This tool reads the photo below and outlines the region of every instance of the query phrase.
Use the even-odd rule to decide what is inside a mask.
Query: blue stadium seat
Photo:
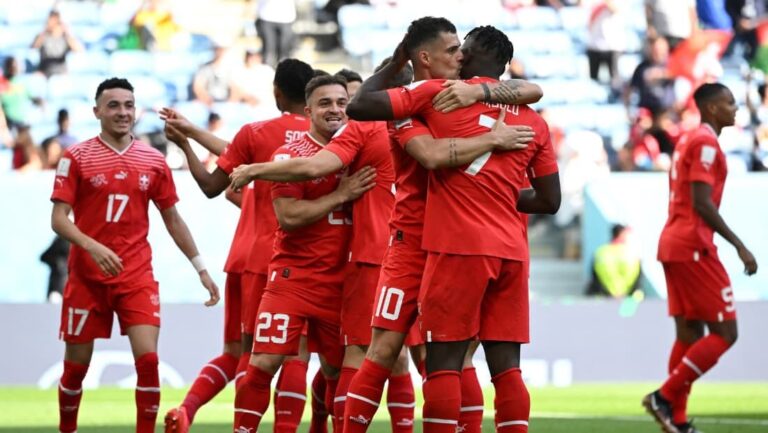
[[[216,103],[212,106],[210,111],[213,112],[218,113],[227,124],[232,125],[243,125],[252,122],[256,120],[256,114],[252,107],[246,104],[227,102],[222,102],[220,103]]]
[[[377,14],[373,7],[366,5],[345,5],[339,9],[338,18],[339,25],[342,38],[342,46],[348,53],[354,56],[359,56],[367,54],[384,43],[392,43],[396,44],[401,37],[396,37],[393,43],[389,41],[390,34],[387,30],[387,23],[382,15]]]
[[[87,49],[91,49],[97,46],[102,39],[113,31],[111,28],[99,25],[83,24],[71,26],[72,31],[75,36]]]
[[[560,19],[564,30],[572,33],[574,32],[586,31],[590,14],[590,11],[585,7],[564,7],[559,10]]]
[[[194,74],[203,62],[199,59],[186,53],[174,52],[159,52],[152,55],[153,59],[152,66],[154,75],[164,79],[169,76],[181,74],[191,75]]]
[[[27,89],[33,97],[46,98],[47,94],[47,82],[46,78],[42,74],[36,73],[27,73],[19,76],[18,79]]]
[[[208,117],[210,111],[208,107],[201,103],[196,101],[182,101],[176,103],[173,108],[179,112],[179,113],[188,119],[194,124],[203,127],[206,125]]]
[[[110,72],[110,59],[108,55],[102,51],[96,50],[88,50],[90,51],[74,52],[70,52],[67,56],[67,68],[70,73],[75,74],[98,74],[105,75]]]
[[[125,76],[133,86],[137,107],[159,108],[170,105],[170,99],[165,84],[158,78],[149,76],[138,75],[134,76]]]
[[[56,3],[56,7],[61,14],[63,21],[71,25],[79,25],[83,24],[90,25],[94,25],[99,23],[101,19],[101,13],[99,4],[97,2],[87,1],[64,1]]]
[[[40,59],[40,54],[39,50],[26,47],[24,48],[18,48],[9,53],[18,60],[17,61],[20,66],[22,72],[30,73],[38,70]]]
[[[619,56],[618,63],[618,72],[620,77],[624,80],[630,80],[636,68],[642,61],[642,56],[638,54],[623,54]]]
[[[548,7],[527,7],[516,10],[515,12],[520,29],[527,30],[549,30],[562,28],[562,24],[559,15],[555,9]]]
[[[95,94],[96,89],[99,83],[104,80],[104,76],[91,74],[65,74],[51,76],[48,81],[48,97],[50,101],[72,99],[92,100]]]
[[[540,80],[536,81],[542,88],[544,92],[544,96],[542,102],[546,102],[547,105],[556,104],[563,104],[606,103],[608,99],[609,91],[606,87],[588,78],[574,79],[552,78],[554,79]]]
[[[56,122],[45,121],[41,122],[37,122],[31,125],[30,131],[33,139],[35,143],[40,143],[47,138],[56,135],[58,132],[58,126]]]
[[[575,52],[572,39],[568,33],[564,31],[521,31],[516,31],[506,32],[506,34],[515,47],[515,54],[521,53],[528,53],[553,54],[558,53],[567,54],[571,54]]]
[[[153,58],[151,54],[142,50],[120,50],[112,53],[110,59],[110,72],[116,76],[137,75],[152,75],[154,64]]]
[[[3,52],[9,52],[16,49],[23,48],[27,48],[31,47],[37,34],[43,29],[39,24],[9,24],[11,25],[0,28],[0,50]]]
[[[42,30],[48,15],[48,11],[53,7],[53,1],[37,1],[36,4],[28,4],[34,2],[27,2],[25,1],[23,5],[19,4],[13,5],[9,3],[4,5],[5,22],[14,27],[28,25],[35,26],[38,32]]]
[[[531,77],[538,78],[574,78],[580,76],[580,58],[576,55],[525,55],[520,58],[525,68],[526,73]]]
[[[122,1],[108,2],[102,2],[100,13],[100,17],[98,22],[105,26],[110,27],[125,25],[129,22],[131,18],[141,6],[142,0],[120,0]]]
[[[384,16],[377,14],[373,6],[357,4],[342,6],[338,12],[338,22],[342,32],[346,29],[355,28],[382,29],[387,27],[387,23]]]

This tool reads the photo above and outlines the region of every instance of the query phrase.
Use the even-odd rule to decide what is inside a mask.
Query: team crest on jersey
[[[712,146],[703,146],[701,150],[701,162],[705,169],[709,170],[714,162],[716,154],[716,149]]]
[[[150,301],[153,306],[158,306],[160,303],[159,295],[157,294],[154,294],[150,295]]]
[[[142,191],[146,191],[149,189],[150,183],[150,178],[148,174],[144,173],[141,173],[138,180],[139,185],[139,189]]]
[[[89,179],[92,186],[97,188],[106,185],[108,182],[106,178],[105,174],[101,173],[93,176]]]
[[[406,118],[394,121],[394,126],[396,130],[411,128],[413,127],[413,123],[412,118],[408,117],[410,118]]]

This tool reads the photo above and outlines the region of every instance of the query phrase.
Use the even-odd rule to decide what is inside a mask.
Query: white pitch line
[[[535,418],[573,419],[603,420],[637,422],[655,422],[648,416],[605,416],[587,415],[571,413],[532,412],[530,417]],[[728,418],[718,418],[696,417],[695,424],[712,424],[743,425],[768,426],[768,419],[750,419]]]

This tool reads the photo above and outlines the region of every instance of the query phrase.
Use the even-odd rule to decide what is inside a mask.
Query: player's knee
[[[242,353],[242,345],[240,341],[235,342],[225,342],[223,350],[224,353],[235,357],[239,357]]]
[[[367,353],[367,358],[379,365],[386,367],[392,367],[397,360],[400,352],[399,348],[385,342],[379,342],[376,344],[371,344]]]
[[[275,374],[281,366],[284,357],[280,356],[263,354],[252,354],[249,364],[267,373]]]

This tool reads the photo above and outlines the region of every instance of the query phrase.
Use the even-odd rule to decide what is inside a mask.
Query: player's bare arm
[[[738,237],[729,227],[721,216],[717,207],[711,199],[712,189],[711,185],[704,182],[692,182],[692,192],[693,206],[695,210],[710,227],[724,238],[737,249],[738,254],[745,267],[744,272],[748,275],[756,274],[758,266],[755,258]]]
[[[178,129],[167,121],[164,131],[167,138],[171,141],[177,144],[184,153],[187,159],[190,172],[203,193],[209,198],[216,197],[227,188],[229,181],[226,173],[218,167],[210,174],[191,147],[190,143],[186,136]]]
[[[117,276],[123,269],[122,261],[120,257],[110,249],[82,232],[69,218],[72,209],[69,204],[59,201],[54,201],[52,213],[52,228],[58,235],[88,252],[94,261],[105,275]]]
[[[227,188],[225,191],[225,198],[230,202],[239,208],[241,208],[242,200],[242,191],[236,191],[231,188]]]
[[[165,121],[166,125],[170,125],[187,137],[193,139],[199,143],[210,152],[218,156],[222,153],[229,143],[206,130],[195,125],[175,110],[168,108],[162,108],[159,113],[161,120]]]
[[[470,163],[483,154],[495,150],[514,150],[526,148],[528,143],[534,138],[534,131],[530,126],[522,125],[505,125],[504,120],[506,110],[500,110],[499,116],[490,132],[472,138],[450,138],[436,139],[427,134],[414,137],[406,143],[405,150],[425,168],[430,170],[440,168],[461,166]]]
[[[559,175],[557,172],[552,174],[530,179],[532,188],[521,190],[517,203],[517,211],[530,214],[555,214],[559,209],[561,201],[561,193]]]
[[[281,229],[287,232],[309,225],[325,217],[332,211],[344,203],[355,200],[367,191],[374,187],[376,174],[372,167],[364,167],[353,174],[342,178],[336,190],[322,197],[312,200],[304,200],[287,197],[278,198],[273,201],[276,216]]]
[[[294,182],[310,180],[336,172],[343,168],[343,163],[336,154],[326,150],[321,150],[313,156],[306,158],[301,157],[284,160],[242,165],[236,168],[230,175],[232,188],[238,189],[255,179],[281,182]]]
[[[392,80],[403,67],[408,60],[407,52],[405,48],[404,42],[401,42],[396,49],[391,61],[380,70],[364,81],[353,98],[347,106],[346,113],[351,119],[360,120],[393,120],[393,113],[391,103],[386,90],[390,87],[389,84]]]
[[[526,104],[531,104],[539,101],[544,94],[539,85],[523,80],[513,79],[495,83],[470,84],[459,80],[448,80],[443,85],[444,89],[433,98],[433,106],[435,110],[447,113],[459,108],[465,107],[480,101],[513,105]]]
[[[162,217],[167,230],[176,244],[182,252],[192,263],[200,278],[201,283],[208,292],[210,297],[205,303],[206,306],[213,306],[220,300],[219,289],[215,283],[211,278],[201,259],[197,248],[193,238],[185,222],[174,205],[160,211]]]

